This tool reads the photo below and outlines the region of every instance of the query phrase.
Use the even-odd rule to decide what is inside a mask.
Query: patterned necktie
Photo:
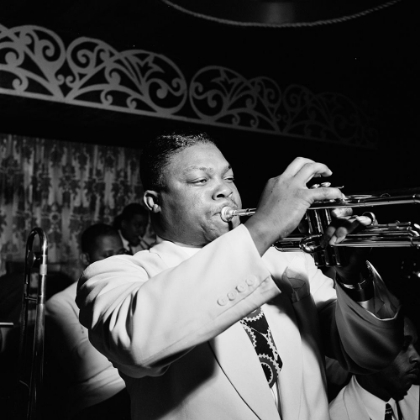
[[[395,417],[391,406],[387,402],[385,410],[385,415],[384,420],[396,420],[396,417]]]
[[[264,314],[260,307],[240,321],[254,347],[270,387],[271,388],[277,381],[278,376],[282,367],[282,361],[277,350],[268,324]]]

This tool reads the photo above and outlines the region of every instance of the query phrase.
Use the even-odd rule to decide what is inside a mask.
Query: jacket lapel
[[[273,397],[262,369],[254,348],[247,335],[240,323],[237,323],[209,342],[219,365],[233,386],[257,417],[263,420],[279,420],[279,415]]]
[[[244,401],[256,415],[260,420],[279,420],[279,415],[274,400],[273,396],[268,386],[266,378],[254,349],[246,333],[240,323],[238,322],[209,342],[219,365],[233,386]],[[164,241],[153,247],[151,252],[157,253],[168,268],[175,266],[190,257],[181,247],[177,246],[168,241]]]

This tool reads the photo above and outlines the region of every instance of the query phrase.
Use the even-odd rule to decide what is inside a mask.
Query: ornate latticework
[[[58,35],[44,28],[33,26],[25,26],[8,29],[0,25],[0,93],[130,113],[239,129],[293,137],[333,142],[364,147],[374,147],[376,143],[376,131],[372,129],[367,118],[349,98],[335,93],[325,93],[315,94],[304,86],[290,85],[282,91],[275,81],[266,77],[247,79],[230,69],[214,66],[205,67],[199,70],[189,82],[175,63],[163,55],[140,50],[117,51],[109,45],[99,40],[82,37],[75,40],[66,47]]]

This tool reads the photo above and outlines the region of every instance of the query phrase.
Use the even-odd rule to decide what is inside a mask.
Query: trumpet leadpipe
[[[250,216],[254,214],[255,214],[256,208],[238,209],[234,209],[230,207],[226,206],[221,211],[221,216],[222,220],[226,222],[230,222],[233,218],[234,217]]]

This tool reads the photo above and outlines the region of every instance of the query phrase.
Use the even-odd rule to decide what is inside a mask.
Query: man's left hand
[[[374,219],[367,216],[354,216],[351,208],[337,208],[332,211],[333,218],[331,223],[325,231],[320,244],[324,247],[341,243],[345,239],[348,234],[356,232],[366,226],[376,223]],[[342,282],[352,284],[359,281],[363,276],[366,269],[366,260],[371,248],[367,247],[340,247],[339,250],[342,261],[342,266],[336,266],[335,269]]]

